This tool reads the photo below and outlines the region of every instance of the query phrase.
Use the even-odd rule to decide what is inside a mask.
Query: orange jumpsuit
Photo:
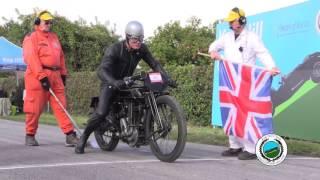
[[[51,32],[43,32],[36,27],[34,32],[29,34],[24,38],[23,45],[23,54],[24,60],[27,65],[27,69],[25,75],[25,83],[26,95],[24,99],[24,111],[26,114],[26,134],[31,135],[35,135],[37,131],[39,118],[44,108],[45,104],[49,101],[55,116],[62,131],[66,134],[73,131],[74,127],[63,110],[56,101],[49,91],[44,90],[41,85],[39,80],[45,77],[48,77],[52,89],[65,108],[66,106],[66,100],[64,86],[60,75],[66,75],[67,73],[64,56],[60,43],[56,34]],[[43,67],[57,68],[55,69],[48,69]]]

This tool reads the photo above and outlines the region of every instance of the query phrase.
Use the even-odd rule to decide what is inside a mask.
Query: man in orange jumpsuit
[[[25,144],[29,146],[39,146],[39,144],[35,138],[38,126],[38,121],[46,103],[49,101],[59,125],[64,134],[66,134],[66,146],[74,146],[79,140],[76,135],[73,124],[70,121],[67,116],[51,94],[50,94],[49,89],[51,88],[65,108],[66,106],[66,100],[64,87],[67,73],[64,56],[60,43],[56,34],[50,31],[52,24],[53,17],[50,12],[46,11],[40,12],[35,21],[34,31],[25,36],[23,43],[23,54],[24,60],[27,65],[27,69],[25,75],[25,83],[26,95],[24,101],[24,111],[26,114],[26,135]]]

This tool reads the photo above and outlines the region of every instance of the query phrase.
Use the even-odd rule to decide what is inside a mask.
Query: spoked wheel
[[[97,143],[102,150],[107,151],[113,151],[117,146],[119,141],[119,137],[116,135],[116,131],[113,128],[109,127],[106,124],[108,123],[104,122],[107,123],[102,125],[98,129],[94,131],[94,135],[96,139]]]
[[[161,96],[156,99],[156,101],[161,121],[160,122],[151,115],[151,112],[149,112],[146,124],[146,131],[147,137],[150,137],[150,146],[153,153],[159,160],[166,162],[172,162],[179,158],[184,149],[186,141],[187,134],[186,121],[183,111],[181,107],[173,97],[169,96]]]

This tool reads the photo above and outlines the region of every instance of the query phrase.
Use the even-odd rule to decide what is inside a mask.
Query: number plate
[[[162,77],[160,73],[158,72],[154,72],[156,73],[149,73],[149,76],[151,83],[163,83]]]

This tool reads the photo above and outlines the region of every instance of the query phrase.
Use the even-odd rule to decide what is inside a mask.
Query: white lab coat
[[[254,33],[244,29],[235,40],[235,35],[233,31],[227,33],[223,35],[217,40],[210,44],[209,53],[213,51],[219,52],[223,50],[225,59],[233,62],[246,64],[251,65],[255,65],[258,58],[267,69],[272,69],[275,65],[274,61],[268,50],[265,47],[259,36]],[[233,136],[229,136],[229,140],[230,148],[238,149],[239,148],[243,148],[244,151],[255,154],[255,144],[251,143],[250,141]]]
[[[236,39],[233,31],[227,33],[222,36],[217,40],[212,43],[209,48],[209,53],[212,51],[216,51],[218,52],[224,50],[224,55],[227,60],[238,63],[242,63],[251,65],[255,65],[257,58],[261,61],[264,66],[268,69],[275,67],[275,64],[269,52],[265,47],[260,38],[254,32],[248,31],[245,28],[241,33],[237,39]],[[242,52],[239,50],[242,49]]]

